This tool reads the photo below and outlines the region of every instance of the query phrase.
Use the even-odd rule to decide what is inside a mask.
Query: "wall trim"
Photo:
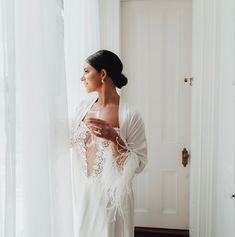
[[[215,148],[216,140],[215,132],[216,124],[215,115],[218,105],[216,104],[218,91],[217,85],[218,81],[218,68],[216,55],[218,51],[217,46],[219,21],[217,18],[218,5],[219,1],[209,0],[193,0],[193,48],[192,71],[194,79],[194,84],[192,90],[192,125],[191,148],[191,161],[190,184],[190,236],[195,237],[212,237],[213,225],[213,219],[215,203],[214,196],[216,180],[216,159],[215,155],[216,147]]]
[[[162,228],[158,228],[142,227],[135,227],[135,232],[147,233],[151,233],[165,235],[169,235],[179,237],[189,237],[189,230],[170,229]]]

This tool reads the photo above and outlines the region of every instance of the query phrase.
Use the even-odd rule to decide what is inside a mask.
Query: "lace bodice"
[[[71,145],[75,148],[78,158],[81,162],[82,169],[86,177],[99,177],[102,172],[105,160],[104,157],[104,152],[109,148],[111,153],[113,151],[112,150],[110,146],[110,142],[105,139],[99,138],[92,134],[89,129],[85,124],[86,123],[82,122],[76,126],[73,126],[72,133],[71,141]]]

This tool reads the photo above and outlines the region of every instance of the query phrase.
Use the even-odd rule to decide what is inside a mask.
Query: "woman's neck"
[[[101,92],[98,92],[98,98],[97,103],[99,106],[100,107],[106,107],[108,105],[118,105],[119,103],[119,99],[120,97],[117,92],[115,88],[114,90],[108,90],[110,91],[106,90]]]

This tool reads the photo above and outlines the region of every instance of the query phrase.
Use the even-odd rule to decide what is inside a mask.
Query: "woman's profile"
[[[77,111],[72,123],[71,132],[71,147],[73,150],[72,167],[74,215],[75,237],[134,237],[134,198],[132,188],[132,181],[135,174],[141,172],[145,166],[147,161],[147,146],[143,121],[140,115],[118,95],[116,88],[121,88],[127,84],[127,79],[122,73],[123,66],[121,61],[117,55],[110,51],[106,50],[100,50],[87,58],[84,68],[84,75],[80,78],[88,93],[93,92],[97,92],[97,97],[85,100],[78,106]]]

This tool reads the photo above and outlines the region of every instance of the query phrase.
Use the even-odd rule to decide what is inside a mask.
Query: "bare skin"
[[[107,74],[106,70],[102,69],[100,73],[94,68],[90,65],[86,63],[84,67],[84,74],[80,79],[84,84],[88,93],[96,91],[98,94],[98,98],[96,102],[92,106],[91,110],[99,110],[100,112],[99,119],[95,118],[90,118],[86,115],[83,120],[91,131],[95,136],[109,140],[111,143],[114,155],[118,158],[116,161],[118,165],[123,165],[125,159],[122,159],[120,155],[120,151],[124,154],[127,150],[125,144],[118,134],[114,128],[118,128],[119,126],[118,114],[119,108],[119,103],[120,97],[117,92],[112,80]]]

